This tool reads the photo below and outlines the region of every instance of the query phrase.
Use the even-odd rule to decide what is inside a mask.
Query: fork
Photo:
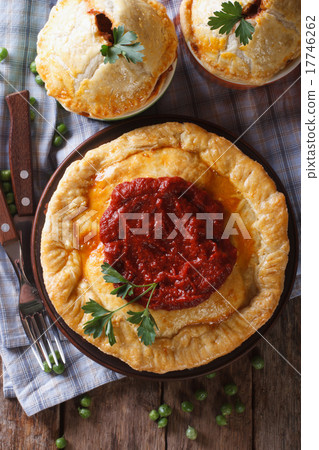
[[[15,229],[1,186],[0,187],[0,242],[11,262],[18,278],[20,290],[19,297],[19,313],[23,327],[30,341],[32,350],[42,370],[44,370],[44,366],[43,362],[46,361],[51,370],[52,366],[48,353],[51,353],[55,364],[58,365],[58,360],[52,344],[54,340],[63,362],[65,364],[65,358],[56,328],[47,315],[37,289],[28,279],[25,273],[20,239]]]

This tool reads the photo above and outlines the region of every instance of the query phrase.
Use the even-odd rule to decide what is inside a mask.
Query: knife
[[[10,127],[9,144],[9,158],[13,190],[18,214],[14,216],[14,223],[16,230],[22,234],[22,253],[24,257],[25,265],[25,272],[29,280],[33,282],[33,274],[31,265],[30,250],[30,245],[32,226],[34,215],[34,208],[33,181],[30,118],[29,91],[25,90],[7,95],[6,100],[9,110],[11,123]]]

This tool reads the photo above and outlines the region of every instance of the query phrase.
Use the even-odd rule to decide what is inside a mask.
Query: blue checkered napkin
[[[29,69],[29,63],[35,59],[37,34],[45,23],[55,1],[35,0],[0,0],[2,15],[0,25],[1,45],[8,49],[10,55],[0,66],[0,168],[8,168],[9,115],[3,96],[18,90],[28,89],[38,101],[37,107],[42,116],[37,116],[32,126],[32,136],[35,189],[38,198],[50,176],[60,162],[78,145],[107,124],[66,112],[35,83],[34,76]],[[68,342],[63,342],[68,363],[66,373],[57,377],[41,372],[30,349],[18,316],[18,288],[14,272],[2,248],[0,248],[0,351],[3,362],[4,396],[10,397],[16,396],[27,414],[31,415],[100,385],[122,377],[98,365],[83,355]],[[176,25],[180,43],[177,70],[171,86],[158,103],[148,110],[147,114],[176,113],[212,121],[240,136],[297,78],[298,74],[291,74],[285,79],[270,86],[248,91],[235,91],[224,88],[206,80],[193,65],[181,35],[178,17],[179,1],[163,1]],[[298,81],[285,95],[246,132],[243,138],[263,155],[277,172],[288,192],[300,227],[300,84]],[[62,121],[69,127],[68,144],[56,151],[51,145],[55,123]],[[300,294],[300,278],[298,277],[292,297]],[[4,81],[3,76],[10,84]]]

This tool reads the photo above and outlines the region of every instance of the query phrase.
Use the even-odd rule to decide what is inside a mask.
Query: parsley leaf
[[[238,1],[233,2],[230,1],[222,3],[222,11],[213,12],[214,16],[210,17],[209,18],[208,24],[212,30],[219,29],[219,34],[229,34],[237,23],[240,22],[240,23],[235,32],[236,37],[239,37],[240,42],[244,45],[247,45],[250,39],[252,39],[252,35],[255,29],[250,23],[246,21],[244,16],[242,7]]]
[[[143,61],[144,54],[140,52],[144,51],[144,46],[139,42],[133,42],[138,38],[135,32],[129,31],[124,34],[124,27],[125,26],[121,25],[117,28],[115,27],[112,32],[113,32],[113,45],[110,46],[104,45],[101,46],[101,54],[105,57],[104,62],[105,64],[109,63],[112,64],[116,62],[120,55],[124,56],[127,61],[135,64]]]
[[[244,45],[247,45],[252,38],[252,35],[255,29],[254,28],[250,23],[243,19],[241,19],[240,23],[235,32],[235,35],[240,38],[240,42]]]
[[[137,332],[142,342],[146,345],[150,345],[155,341],[157,325],[154,318],[149,311],[149,304],[155,289],[158,283],[154,283],[143,285],[136,285],[132,283],[125,278],[111,266],[107,263],[103,263],[101,268],[104,280],[109,283],[117,283],[121,285],[110,292],[110,294],[125,299],[127,295],[134,295],[134,288],[146,288],[143,292],[125,304],[115,310],[110,311],[91,299],[82,308],[86,314],[91,314],[93,318],[83,325],[84,333],[89,335],[92,334],[94,338],[100,337],[105,326],[105,334],[108,338],[109,342],[112,347],[116,342],[112,321],[113,315],[118,311],[124,308],[130,304],[137,301],[149,292],[150,293],[146,307],[143,311],[139,312],[128,311],[130,316],[127,320],[132,323],[139,325]]]

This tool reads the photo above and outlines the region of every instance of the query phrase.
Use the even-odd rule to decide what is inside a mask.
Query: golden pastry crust
[[[259,164],[248,157],[227,140],[190,123],[166,123],[137,129],[125,134],[115,140],[87,153],[84,158],[71,164],[66,171],[50,201],[42,234],[41,253],[44,280],[48,294],[57,311],[71,328],[101,350],[123,360],[135,369],[161,373],[200,366],[232,351],[248,338],[270,318],[276,307],[282,292],[290,244],[287,237],[288,215],[284,195],[278,192],[274,183]],[[159,177],[164,176],[179,176],[205,189],[230,212],[237,212],[241,217],[252,239],[246,240],[233,235],[234,243],[238,250],[237,262],[231,274],[221,288],[208,299],[196,307],[172,311],[151,311],[159,327],[154,345],[146,347],[137,337],[136,326],[126,321],[125,309],[115,315],[114,327],[117,343],[111,347],[105,337],[95,339],[83,334],[83,324],[90,318],[80,308],[91,298],[111,310],[123,304],[124,300],[109,294],[113,286],[104,282],[100,268],[103,261],[103,247],[98,235],[86,244],[77,247],[74,242],[74,219],[80,209],[84,211],[81,230],[83,236],[89,233],[93,220],[97,223],[105,210],[114,187],[120,183],[140,177]],[[133,304],[129,307],[136,312],[142,309],[140,305]]]
[[[173,23],[167,16],[165,7],[156,1],[150,0],[60,0],[52,10],[48,21],[38,36],[36,66],[39,74],[45,83],[48,95],[55,97],[65,108],[74,112],[94,118],[103,119],[116,117],[134,111],[150,102],[158,92],[165,80],[177,54],[177,39]],[[106,44],[103,34],[98,29],[95,16],[98,12],[104,14],[111,20],[113,27],[124,25],[126,31],[134,31],[144,47],[144,55],[143,62],[135,64],[127,62],[124,57],[120,57],[114,64],[103,64],[104,57],[100,53],[101,45]]]
[[[300,34],[301,10],[300,0],[261,0],[259,13],[247,20],[256,28],[252,40],[245,46],[241,44],[235,34],[235,26],[229,35],[219,34],[219,30],[211,30],[208,24],[209,17],[216,11],[221,11],[223,0],[183,0],[180,9],[180,17],[182,30],[187,44],[205,69],[214,75],[230,81],[250,85],[262,85],[267,82],[290,62],[300,56],[301,41]],[[251,5],[254,1],[248,0],[238,2],[244,7]]]

